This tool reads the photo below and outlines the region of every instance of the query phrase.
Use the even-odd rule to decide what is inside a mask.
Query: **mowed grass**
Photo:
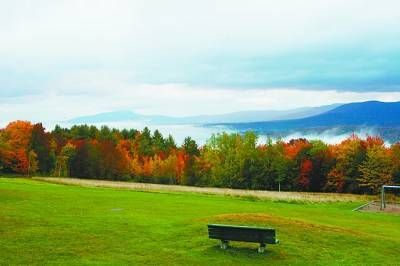
[[[0,264],[64,264],[68,265],[95,264],[158,264],[211,265],[280,264],[317,265],[398,264],[400,251],[400,215],[378,213],[355,212],[351,210],[364,202],[315,203],[257,200],[249,198],[170,192],[143,192],[106,188],[94,188],[53,184],[25,179],[0,178]],[[228,250],[220,250],[218,241],[208,239],[206,223],[223,223],[266,226],[277,228],[280,244],[267,246],[267,252],[261,255],[256,252],[257,244],[233,242]]]

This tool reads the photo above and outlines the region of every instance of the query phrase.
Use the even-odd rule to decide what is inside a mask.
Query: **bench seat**
[[[221,248],[226,249],[229,241],[238,241],[247,242],[260,243],[259,252],[261,253],[265,251],[266,244],[276,244],[280,242],[276,237],[276,230],[271,228],[258,227],[248,226],[226,225],[222,224],[209,224],[208,227],[209,239],[217,239],[221,240]]]

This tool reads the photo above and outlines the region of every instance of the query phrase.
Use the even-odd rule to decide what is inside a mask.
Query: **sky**
[[[400,2],[396,0],[334,0],[309,0],[305,1],[287,0],[274,1],[270,0],[209,0],[195,1],[115,0],[111,1],[97,0],[34,0],[0,0],[0,123],[17,119],[37,121],[61,121],[78,116],[118,110],[130,110],[145,114],[161,114],[178,116],[225,113],[247,110],[282,110],[300,107],[371,100],[400,101]]]

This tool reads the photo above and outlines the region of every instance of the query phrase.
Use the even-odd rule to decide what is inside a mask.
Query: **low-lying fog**
[[[213,134],[224,132],[232,133],[234,130],[223,126],[213,127],[207,127],[199,125],[147,125],[135,122],[114,122],[110,123],[106,123],[106,125],[112,128],[125,129],[132,129],[130,128],[142,130],[146,125],[152,132],[157,129],[166,137],[170,134],[174,137],[175,141],[179,145],[183,143],[185,137],[189,136],[198,142],[199,146],[205,144],[208,138]],[[353,133],[362,138],[366,138],[368,136],[375,136],[377,133],[374,128],[364,128],[361,130],[357,130],[353,132],[343,132],[343,130],[334,128],[316,132],[318,131],[313,132],[309,130],[305,133],[301,132],[293,132],[282,135],[281,139],[285,141],[298,138],[305,138],[310,140],[317,139],[329,144],[334,144],[339,143],[350,136]],[[269,139],[267,135],[259,134],[259,143],[265,143]],[[56,124],[49,123],[45,125],[47,129],[52,130]],[[69,128],[73,124],[65,123],[60,123],[60,126]],[[278,140],[278,136],[277,135],[270,137],[274,140]],[[104,123],[95,124],[99,129]],[[389,141],[386,141],[387,146],[391,144]]]

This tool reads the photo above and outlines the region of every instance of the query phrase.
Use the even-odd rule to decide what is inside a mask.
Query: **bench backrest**
[[[208,226],[209,238],[216,239],[236,241],[252,242],[263,243],[276,244],[276,233],[275,229],[259,227],[238,226],[217,224],[209,224]]]

